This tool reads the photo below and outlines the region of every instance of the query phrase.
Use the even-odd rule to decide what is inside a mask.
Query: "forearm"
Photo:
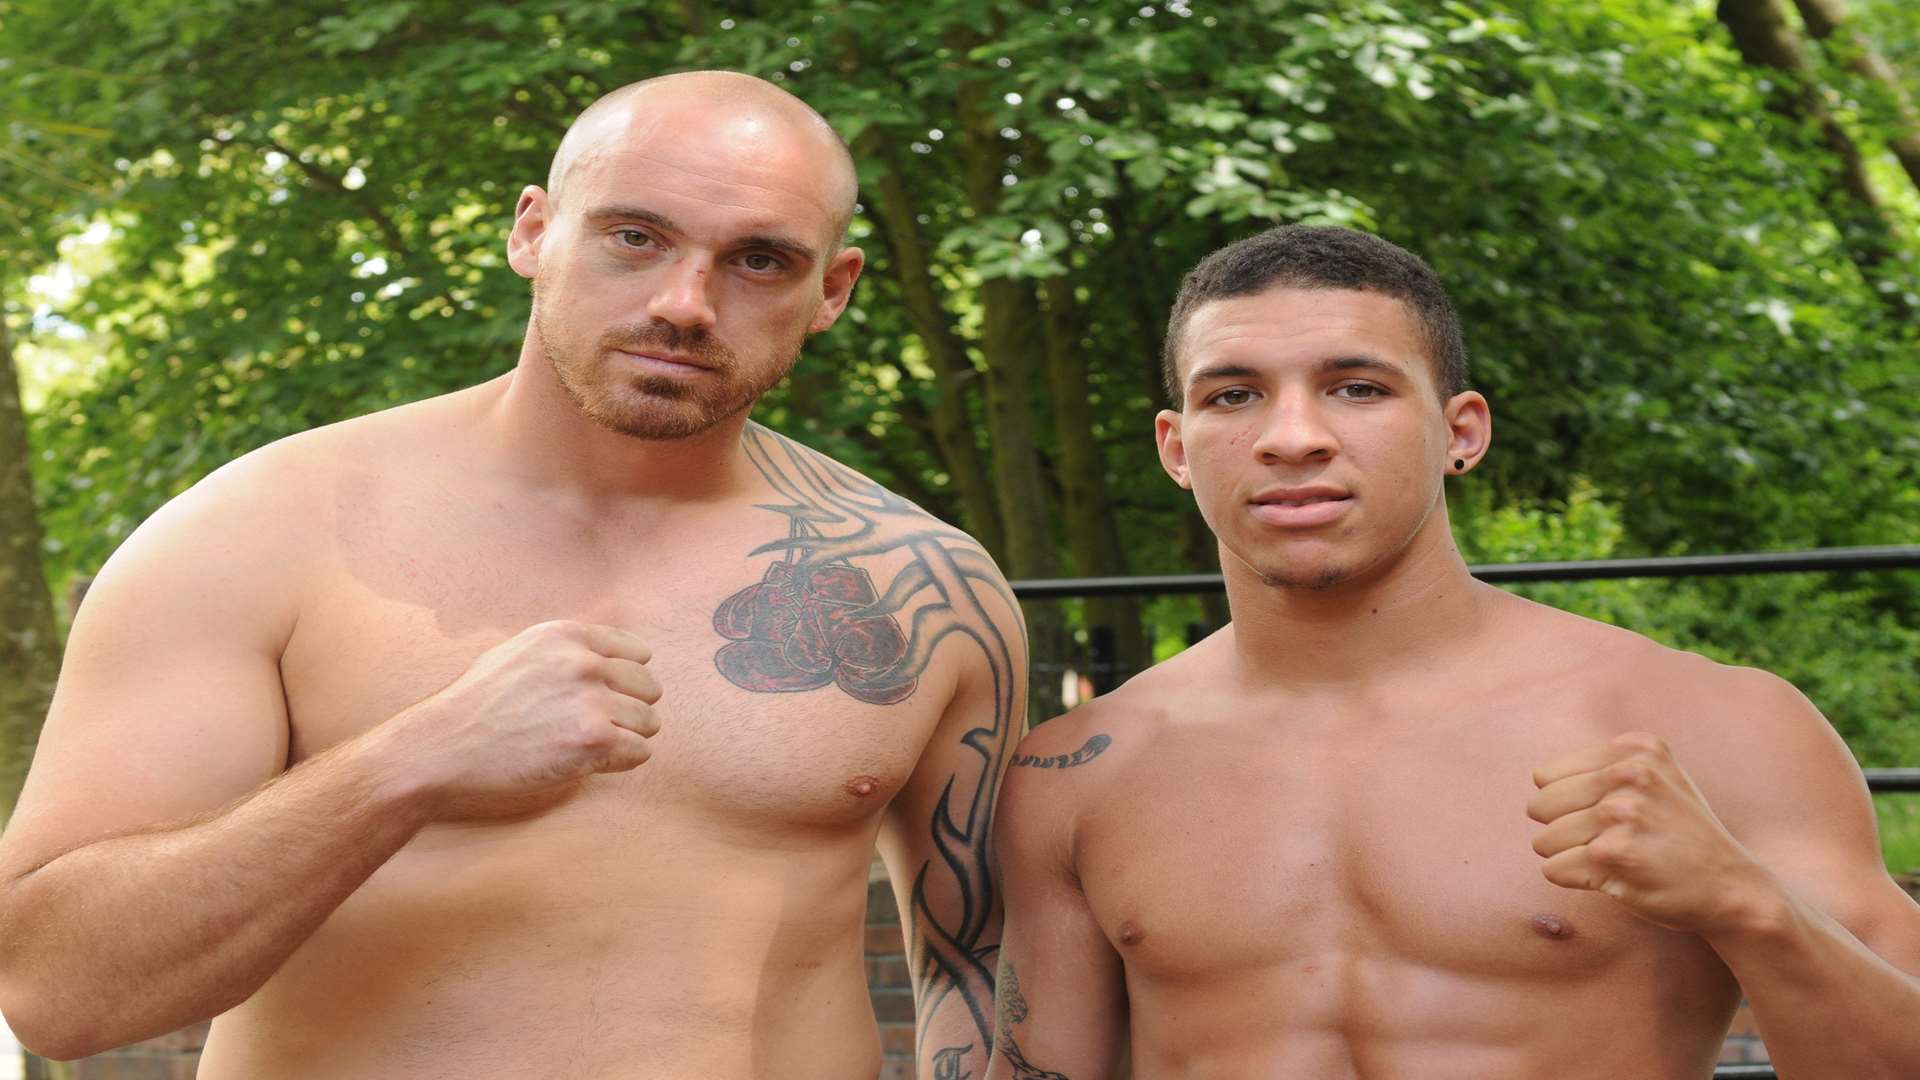
[[[1920,981],[1885,961],[1823,911],[1784,890],[1760,903],[1727,931],[1707,937],[1742,986],[1778,1074],[1790,1080],[1890,1080],[1911,1075],[1914,1062],[1920,1061]]]
[[[98,841],[66,853],[6,883],[0,896],[0,998],[9,1021],[30,1046],[56,1057],[74,1057],[159,1034],[214,1015],[249,997],[332,912],[425,823],[422,796],[382,761],[373,741],[363,738],[318,755],[212,817],[180,827]]]
[[[964,1077],[985,1077],[991,1047],[990,1034],[979,1024],[974,1008],[956,991],[930,1001],[923,995],[917,1026],[918,1063],[917,1074],[920,1080],[959,1080]]]

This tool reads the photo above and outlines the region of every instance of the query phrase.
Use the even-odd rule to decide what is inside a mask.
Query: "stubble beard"
[[[1260,579],[1266,587],[1278,589],[1294,589],[1310,591],[1324,591],[1343,584],[1354,575],[1350,567],[1325,567],[1306,575],[1275,574],[1264,571],[1260,571]]]
[[[699,435],[751,408],[757,400],[788,374],[798,357],[805,334],[775,345],[773,363],[758,370],[746,369],[735,354],[705,330],[688,330],[665,322],[617,327],[603,333],[590,349],[564,348],[544,328],[558,323],[546,316],[540,289],[534,288],[533,323],[543,353],[561,387],[587,418],[615,433],[647,441],[679,440]],[[691,357],[711,370],[688,381],[625,370],[616,350],[671,353]]]

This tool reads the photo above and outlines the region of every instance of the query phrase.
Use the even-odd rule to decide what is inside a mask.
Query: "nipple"
[[[1550,913],[1539,913],[1532,916],[1531,925],[1535,932],[1550,939],[1563,940],[1572,938],[1576,932],[1572,924],[1561,916]]]
[[[867,775],[858,775],[849,780],[844,786],[844,790],[858,798],[868,797],[880,787],[878,778]]]
[[[1117,939],[1120,944],[1129,946],[1137,944],[1144,939],[1145,932],[1131,921],[1123,921],[1117,932]]]

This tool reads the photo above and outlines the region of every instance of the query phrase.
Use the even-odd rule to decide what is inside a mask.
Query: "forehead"
[[[1429,352],[1420,323],[1408,304],[1396,298],[1370,291],[1305,289],[1278,287],[1255,294],[1206,302],[1190,314],[1179,353],[1183,372],[1192,372],[1198,362],[1228,360],[1243,364],[1319,361],[1347,356],[1366,356],[1405,361],[1410,370],[1431,375]]]
[[[690,218],[745,231],[794,230],[813,236],[832,231],[839,217],[834,165],[821,140],[793,130],[788,121],[753,110],[717,110],[693,106],[612,116],[596,125],[570,168],[565,181],[567,209],[588,210],[607,203],[646,206],[676,219]]]

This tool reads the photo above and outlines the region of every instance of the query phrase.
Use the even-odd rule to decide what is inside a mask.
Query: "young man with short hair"
[[[1639,636],[1529,602],[1473,580],[1450,535],[1442,487],[1488,453],[1492,424],[1486,399],[1465,387],[1465,351],[1452,307],[1429,267],[1392,244],[1351,230],[1285,226],[1213,254],[1186,279],[1168,330],[1166,368],[1177,407],[1156,418],[1161,460],[1217,533],[1234,622],[1108,696],[1037,729],[1024,741],[1003,795],[998,836],[1007,896],[993,1080],[1100,1080],[1113,1074],[1124,1046],[1142,1080],[1254,1076],[1312,1080],[1456,1077],[1478,1080],[1699,1080],[1709,1075],[1743,990],[1783,1077],[1842,1079],[1912,1077],[1920,1062],[1920,913],[1881,867],[1870,799],[1846,747],[1806,700],[1780,679],[1661,647]]]

